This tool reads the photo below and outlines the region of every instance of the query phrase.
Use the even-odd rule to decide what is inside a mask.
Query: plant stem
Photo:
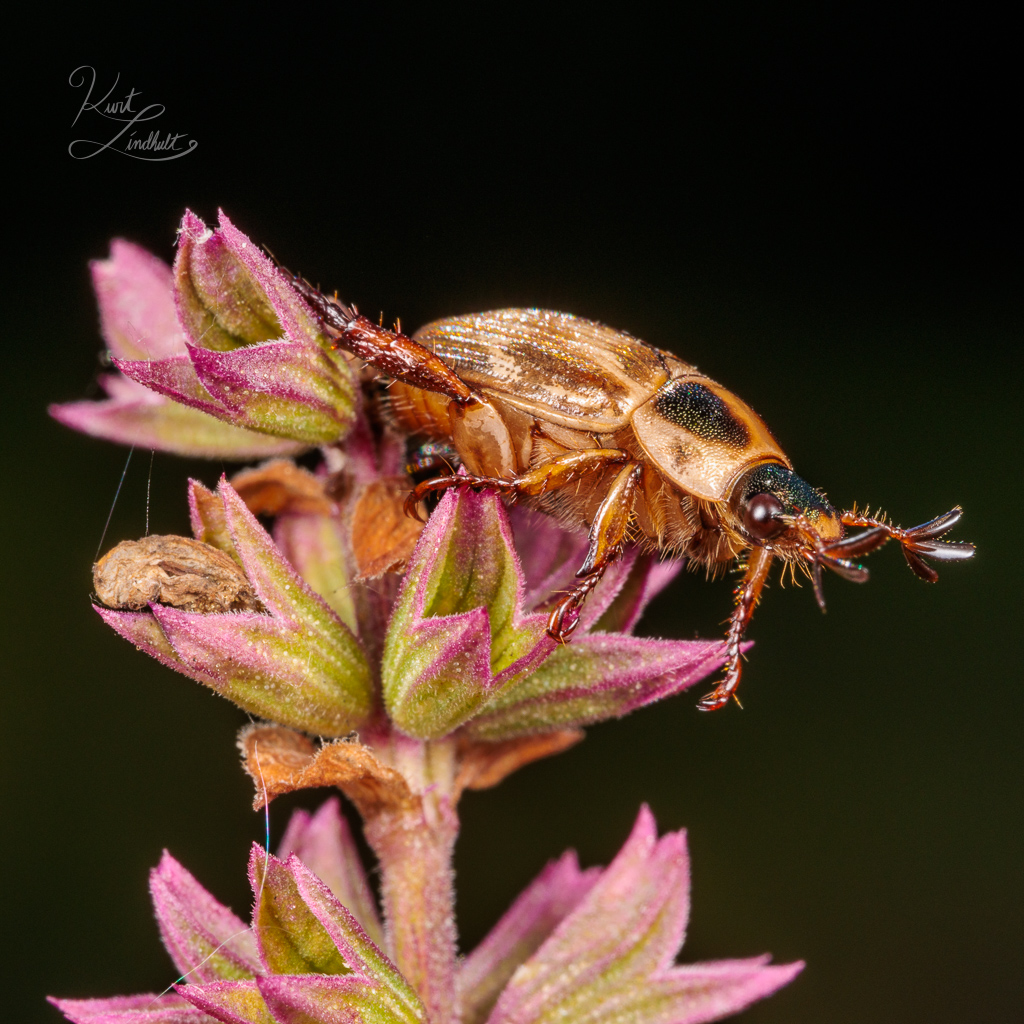
[[[459,824],[452,799],[452,753],[449,746],[397,737],[390,751],[393,764],[404,774],[420,801],[408,809],[383,811],[365,822],[365,836],[379,858],[382,877],[382,898],[389,955],[422,997],[432,1024],[454,1024],[456,1017],[455,973],[456,965],[456,940],[452,857]]]

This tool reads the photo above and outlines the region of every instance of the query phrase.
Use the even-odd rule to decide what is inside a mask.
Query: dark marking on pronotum
[[[660,390],[655,400],[655,408],[664,418],[703,439],[720,442],[740,450],[750,443],[749,431],[743,423],[736,419],[725,402],[705,385],[695,381],[671,381]]]

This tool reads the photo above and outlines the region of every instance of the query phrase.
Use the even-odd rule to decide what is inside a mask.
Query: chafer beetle
[[[961,517],[960,507],[908,530],[854,510],[841,513],[799,476],[761,418],[743,400],[675,356],[606,326],[567,314],[534,309],[509,309],[445,319],[425,326],[412,338],[381,327],[297,277],[294,282],[338,347],[349,351],[393,379],[386,393],[386,414],[393,425],[410,436],[451,443],[464,469],[417,484],[406,509],[410,511],[430,492],[457,486],[491,487],[589,530],[589,549],[575,587],[559,600],[550,615],[549,634],[564,642],[574,629],[582,603],[627,542],[633,541],[711,569],[747,554],[727,632],[727,660],[723,680],[698,705],[703,711],[721,708],[734,696],[741,677],[741,642],[775,557],[808,574],[823,610],[822,567],[861,583],[869,574],[856,560],[895,538],[914,574],[930,582],[938,578],[923,556],[945,562],[971,558],[974,545],[939,540]],[[847,526],[868,528],[845,537]]]

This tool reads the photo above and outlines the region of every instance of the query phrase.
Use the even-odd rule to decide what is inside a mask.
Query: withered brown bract
[[[351,533],[353,551],[360,581],[376,579],[388,572],[401,572],[411,555],[422,530],[422,522],[404,515],[404,504],[408,491],[408,482],[400,479],[382,479],[368,483],[358,496],[352,514]]]

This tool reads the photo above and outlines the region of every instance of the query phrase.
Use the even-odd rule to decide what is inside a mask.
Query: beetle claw
[[[721,692],[718,688],[702,697],[696,705],[698,710],[705,711],[710,711],[717,710],[725,706],[729,701],[732,695],[728,692]]]
[[[415,489],[407,495],[404,504],[404,512],[407,517],[415,519],[421,522],[426,522],[421,513],[421,499],[417,497]]]
[[[949,531],[962,517],[963,511],[960,506],[955,506],[952,510],[925,523],[904,531],[907,537],[917,541],[940,537]]]
[[[557,604],[549,616],[547,632],[550,637],[560,643],[566,643],[579,625],[580,617],[577,613],[574,617],[573,612],[578,612],[582,601],[574,592]]]

